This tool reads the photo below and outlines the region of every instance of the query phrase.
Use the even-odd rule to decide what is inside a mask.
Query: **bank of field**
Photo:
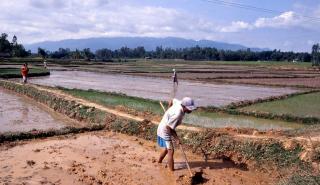
[[[287,86],[301,87],[314,88],[320,88],[320,77],[318,76],[319,77],[305,78],[257,78],[237,79],[224,79],[220,81],[223,82],[239,84],[243,84],[262,85],[268,85]]]
[[[124,94],[106,92],[102,92],[94,90],[86,90],[74,89],[70,89],[59,87],[63,91],[76,97],[82,98],[99,104],[108,107],[112,108],[123,107],[137,111],[142,112],[149,112],[155,115],[161,115],[163,112],[160,106],[158,101],[128,96]],[[168,105],[164,102],[163,103],[164,105]]]
[[[0,68],[0,78],[17,78],[21,77],[21,69],[19,68]],[[31,77],[37,76],[41,76],[50,75],[50,74],[49,70],[42,68],[29,68],[29,74],[27,74]]]
[[[320,118],[320,92],[316,92],[316,93],[305,94],[303,95],[299,95],[282,100],[261,103],[242,108],[240,110],[252,112],[264,112],[271,113],[277,115],[281,115],[285,114],[290,115],[301,117],[315,117]]]

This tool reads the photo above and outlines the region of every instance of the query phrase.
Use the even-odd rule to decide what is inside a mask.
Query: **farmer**
[[[45,69],[47,69],[47,62],[45,58],[43,64]]]
[[[169,103],[169,108],[165,113],[157,129],[157,141],[159,146],[164,149],[161,153],[159,159],[158,158],[158,163],[162,163],[163,160],[168,153],[168,159],[169,169],[174,172],[174,158],[173,160],[174,150],[172,140],[173,139],[178,144],[180,144],[180,141],[175,130],[178,125],[180,125],[185,114],[186,113],[190,113],[194,110],[196,109],[194,102],[191,98],[188,97],[184,97],[181,102],[180,100],[174,99]]]
[[[22,78],[23,82],[23,83],[27,83],[27,77],[29,70],[27,64],[28,63],[24,63],[21,69],[21,73],[23,80]]]
[[[178,81],[177,74],[175,69],[173,69],[173,77],[172,75],[173,81],[174,86],[175,84],[178,85]]]

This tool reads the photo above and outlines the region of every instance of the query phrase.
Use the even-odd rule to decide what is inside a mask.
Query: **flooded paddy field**
[[[29,131],[34,129],[41,130],[52,129],[50,128],[58,129],[66,126],[75,125],[75,123],[71,120],[66,118],[59,114],[52,111],[45,106],[34,102],[30,99],[26,98],[4,89],[0,88],[0,133],[9,132],[18,132]]]
[[[130,62],[94,63],[77,62],[65,63],[60,63],[59,65],[51,66],[55,69],[59,69],[66,68],[74,70],[79,70],[95,72],[114,73],[119,73],[139,76],[160,77],[167,78],[172,75],[172,69],[175,68],[178,73],[178,77],[181,79],[207,81],[211,81],[215,79],[220,79],[257,78],[297,78],[319,77],[319,71],[310,67],[310,65],[301,63],[296,64],[285,62],[234,62],[230,61],[226,62],[202,61],[165,60],[138,61],[134,62]]]
[[[299,123],[276,120],[262,119],[248,116],[236,115],[232,115],[223,113],[213,112],[202,112],[196,111],[193,113],[185,116],[184,123],[208,128],[223,128],[227,127],[232,128],[252,128],[257,129],[262,131],[274,129],[272,130],[282,130],[297,129],[302,128],[307,126]]]
[[[109,74],[89,72],[79,71],[51,71],[51,75],[47,77],[32,78],[29,82],[31,83],[52,86],[60,86],[68,88],[88,89],[92,89],[109,92],[123,93],[130,96],[134,96],[157,100],[167,100],[172,98],[173,94],[173,85],[171,79],[167,79],[150,77],[145,77],[114,74]],[[246,100],[253,100],[259,98],[263,98],[298,92],[299,90],[291,88],[279,88],[243,85],[231,85],[195,82],[190,81],[180,80],[178,90],[176,94],[177,99],[186,96],[193,97],[197,103],[198,106],[224,106],[234,102]]]

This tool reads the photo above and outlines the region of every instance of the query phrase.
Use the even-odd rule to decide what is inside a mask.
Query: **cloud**
[[[38,0],[28,0],[23,3],[18,0],[11,0],[0,4],[0,8],[4,11],[0,15],[0,32],[5,32],[18,35],[18,39],[22,38],[23,42],[29,43],[47,40],[57,40],[73,38],[80,38],[106,36],[153,36],[157,37],[176,36],[198,39],[202,38],[216,31],[214,22],[197,17],[182,10],[157,6],[143,6],[131,5],[122,0],[113,1],[97,0],[50,0],[46,1]]]
[[[259,28],[269,27],[276,28],[295,26],[300,26],[298,25],[302,23],[302,19],[292,11],[287,11],[289,12],[285,12],[278,16],[272,17],[274,18],[260,18],[255,21],[254,26],[254,27]]]
[[[231,25],[220,27],[218,30],[222,32],[237,32],[245,30],[259,29],[266,28],[275,28],[279,29],[286,28],[291,28],[296,27],[308,29],[318,29],[314,26],[316,25],[320,25],[320,18],[319,21],[310,20],[310,18],[294,13],[296,12],[290,11],[286,11],[288,12],[281,13],[280,15],[269,18],[260,18],[256,19],[253,23],[251,23],[240,21],[232,22]]]
[[[254,40],[257,43],[262,43],[264,38],[253,38],[251,33],[250,37],[246,37],[245,31],[265,30],[265,28],[282,29],[302,28],[319,33],[316,29],[320,26],[304,19],[300,17],[293,11],[288,11],[276,16],[270,17],[261,17],[250,22],[246,20],[240,20],[236,18],[230,23],[221,23],[220,17],[214,18],[205,14],[195,14],[182,6],[178,8],[174,8],[169,4],[163,6],[155,5],[160,3],[153,3],[143,4],[139,1],[131,0],[44,0],[11,0],[1,2],[0,7],[1,11],[0,18],[0,33],[7,32],[11,38],[14,34],[18,36],[18,42],[26,44],[36,42],[48,40],[74,39],[81,38],[110,36],[139,36],[162,37],[173,36],[199,40],[200,39],[205,39],[234,42],[255,45]],[[320,16],[320,7],[308,11],[310,16]],[[305,38],[315,40],[318,38]],[[242,31],[241,37],[237,36]]]
[[[226,26],[218,28],[217,29],[218,31],[223,32],[237,32],[242,30],[251,29],[254,27],[248,23],[241,21],[235,21],[237,22],[232,22],[230,26]]]

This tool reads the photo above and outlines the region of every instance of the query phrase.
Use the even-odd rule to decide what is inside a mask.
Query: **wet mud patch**
[[[178,150],[175,155],[175,167],[178,169],[173,173],[163,166],[157,163],[156,160],[160,152],[153,142],[148,141],[135,137],[104,131],[99,132],[78,134],[79,135],[68,135],[63,138],[53,138],[29,141],[23,145],[18,145],[7,150],[0,149],[0,182],[19,184],[28,183],[52,183],[64,185],[71,184],[125,184],[129,185],[140,184],[166,184],[170,185],[177,184],[224,184],[229,181],[232,184],[238,184],[242,181],[246,184],[257,184],[251,179],[260,177],[261,184],[266,184],[271,180],[266,176],[254,171],[244,171],[228,166],[222,161],[215,161],[216,168],[206,168],[206,166],[196,165],[192,165],[192,171],[197,171],[197,168],[203,167],[203,180],[195,178],[193,182],[188,176],[188,169],[179,167],[183,160],[182,154]],[[187,154],[191,161],[202,161],[201,157],[188,152]]]
[[[29,131],[35,129],[43,130],[50,129],[57,129],[61,128],[65,126],[75,125],[76,123],[56,113],[44,106],[37,103],[30,99],[26,98],[14,93],[4,89],[0,87],[0,133],[9,132],[25,131]]]

